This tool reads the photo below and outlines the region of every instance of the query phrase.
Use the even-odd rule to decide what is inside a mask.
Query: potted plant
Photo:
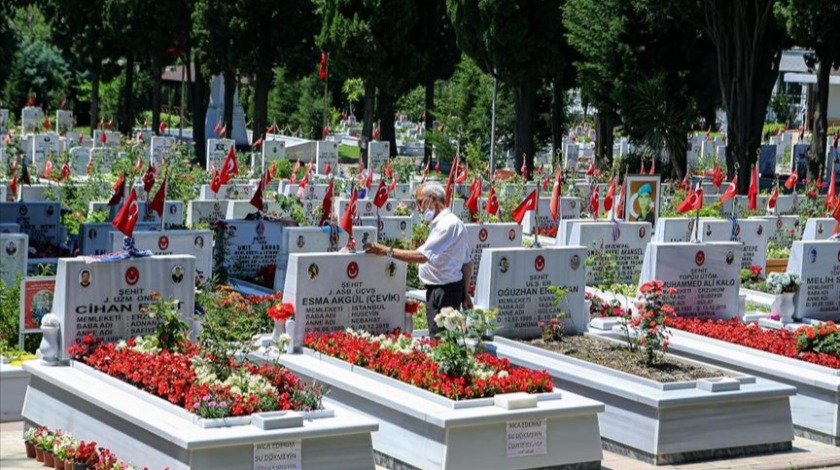
[[[45,452],[47,449],[51,449],[54,436],[49,430],[42,426],[37,429],[34,442],[36,447],[36,461],[41,462],[45,462]]]
[[[27,458],[32,459],[36,457],[36,448],[35,444],[38,428],[30,427],[25,431],[24,436],[24,441],[26,452]]]
[[[76,448],[72,461],[72,470],[86,470],[95,466],[98,462],[97,442],[91,442],[87,443],[83,440]]]
[[[793,299],[801,284],[801,278],[797,273],[770,273],[766,279],[765,284],[769,291],[777,296],[776,297],[771,307],[771,315],[779,315],[783,324],[792,322],[795,311],[795,307]]]
[[[53,444],[54,464],[54,470],[64,470],[68,461],[71,462],[75,453],[75,448],[79,442],[69,434],[64,434],[66,435],[56,437]]]
[[[39,447],[41,447],[43,451],[43,463],[45,467],[52,468],[54,467],[54,460],[53,447],[57,438],[61,436],[61,431],[58,430],[54,433],[48,432],[39,442]]]

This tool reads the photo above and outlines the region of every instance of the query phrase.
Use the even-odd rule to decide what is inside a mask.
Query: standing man
[[[472,309],[472,301],[468,292],[472,274],[472,256],[464,223],[445,206],[445,189],[437,182],[427,182],[416,191],[417,210],[422,214],[422,218],[429,223],[430,232],[426,242],[415,250],[406,250],[390,248],[384,245],[378,244],[364,246],[366,253],[388,256],[404,262],[419,264],[419,278],[426,288],[426,312],[430,336],[435,336],[438,330],[433,318],[445,307]]]

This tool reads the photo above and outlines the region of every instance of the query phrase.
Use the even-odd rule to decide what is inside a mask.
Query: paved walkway
[[[831,446],[808,440],[795,438],[792,451],[768,455],[677,465],[654,466],[613,453],[605,451],[602,466],[602,470],[727,470],[777,470],[840,469],[840,448]],[[21,438],[23,426],[22,422],[0,423],[0,470],[44,469],[44,467],[33,459],[27,460]],[[387,470],[378,466],[376,470]]]

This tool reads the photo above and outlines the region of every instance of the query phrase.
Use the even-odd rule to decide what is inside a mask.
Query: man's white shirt
[[[444,285],[463,280],[462,265],[469,263],[472,258],[466,228],[463,222],[448,209],[443,209],[430,224],[430,233],[425,243],[419,247],[418,251],[424,255],[429,262],[419,265],[419,280],[426,285]]]

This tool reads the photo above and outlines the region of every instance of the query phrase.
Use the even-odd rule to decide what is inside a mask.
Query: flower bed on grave
[[[518,392],[535,393],[551,392],[553,388],[551,377],[547,372],[515,367],[506,359],[500,359],[486,353],[470,354],[460,357],[466,373],[460,374],[445,370],[443,355],[456,355],[460,353],[441,340],[413,338],[398,331],[388,334],[374,335],[349,329],[344,331],[325,334],[310,333],[305,336],[304,342],[305,346],[323,354],[334,357],[414,386],[454,400],[460,400],[491,397],[497,394]]]
[[[145,340],[130,339],[119,343],[106,343],[86,336],[82,342],[69,348],[73,359],[187,410],[203,418],[215,419],[229,417],[247,416],[254,413],[281,410],[309,411],[320,408],[321,394],[318,388],[307,385],[284,367],[268,364],[260,366],[229,359],[220,364],[208,355],[202,355],[197,346],[186,343],[178,353],[158,349]]]
[[[807,362],[834,369],[840,369],[840,329],[832,321],[821,325],[799,327],[795,332],[786,329],[772,330],[763,330],[755,323],[742,323],[738,319],[724,320],[711,320],[689,319],[676,317],[667,319],[667,326],[691,333]]]

